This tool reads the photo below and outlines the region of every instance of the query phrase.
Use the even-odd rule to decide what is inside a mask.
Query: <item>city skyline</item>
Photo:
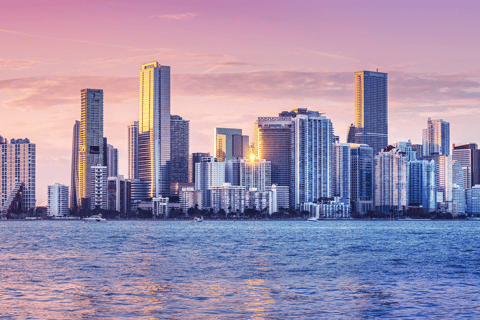
[[[0,50],[0,106],[3,118],[1,135],[9,139],[28,138],[37,145],[37,205],[46,204],[47,186],[57,182],[70,186],[72,124],[79,119],[79,90],[83,88],[99,88],[105,91],[105,135],[119,151],[119,173],[127,176],[127,126],[138,116],[138,68],[143,63],[156,60],[172,67],[172,114],[177,114],[191,120],[191,152],[213,152],[211,130],[215,127],[241,128],[246,135],[253,137],[253,124],[257,117],[275,115],[282,111],[303,108],[325,112],[335,128],[335,133],[344,143],[348,126],[354,120],[354,71],[378,69],[389,74],[389,143],[409,139],[421,144],[421,132],[428,118],[443,119],[451,124],[451,143],[478,142],[476,134],[468,128],[477,127],[480,116],[478,112],[480,63],[476,56],[478,44],[472,40],[479,5],[475,3],[458,5],[436,4],[433,12],[429,6],[408,4],[402,9],[385,4],[367,5],[362,8],[343,3],[332,5],[307,4],[294,8],[290,3],[270,10],[261,9],[247,21],[254,22],[245,29],[242,18],[252,14],[253,4],[246,3],[244,7],[228,6],[196,5],[191,2],[160,6],[145,1],[135,5],[148,5],[151,12],[144,21],[132,13],[133,4],[125,1],[116,5],[98,4],[93,23],[80,32],[75,28],[86,14],[92,14],[91,6],[66,2],[52,10],[63,1],[47,1],[41,6],[34,4],[22,8],[22,3],[5,5],[0,36],[4,45]],[[359,13],[376,15],[374,25],[361,21]],[[61,17],[48,25],[40,23],[39,17]],[[237,39],[248,44],[240,50],[230,39]],[[228,26],[215,16],[230,17]],[[69,12],[70,23],[65,23],[63,12]],[[159,37],[147,42],[144,34]],[[126,21],[121,27],[111,19]],[[387,43],[392,49],[379,50]],[[112,12],[110,17],[100,12]],[[351,29],[354,22],[360,27]],[[316,12],[322,19],[308,12]],[[440,23],[448,18],[449,24]],[[409,23],[399,23],[407,18]]]

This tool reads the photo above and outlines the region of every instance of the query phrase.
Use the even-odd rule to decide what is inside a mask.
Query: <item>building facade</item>
[[[47,207],[49,216],[60,217],[66,216],[70,214],[68,206],[69,202],[69,187],[58,183],[48,186],[48,203]]]
[[[138,121],[133,121],[128,127],[128,179],[139,179],[138,166],[138,129],[139,125]]]
[[[333,150],[333,180],[332,193],[334,197],[339,197],[341,202],[346,204],[350,204],[351,200],[351,151],[350,144],[340,143],[335,143]]]
[[[423,156],[438,155],[450,155],[450,123],[442,120],[442,119],[437,120],[433,120],[429,117],[427,123],[427,128],[422,130]]]
[[[118,149],[109,144],[107,144],[107,159],[108,177],[117,177],[118,175]]]
[[[185,120],[181,117],[177,115],[172,115],[170,124],[171,132],[171,156],[170,154],[171,162],[171,177],[170,179],[171,183],[188,183],[189,165],[189,120]]]
[[[208,208],[212,207],[212,202],[211,187],[217,187],[222,186],[225,182],[225,162],[217,162],[217,159],[212,157],[203,157],[200,163],[197,163],[196,166],[195,190],[200,190],[202,197],[202,205],[204,208]]]
[[[195,183],[195,175],[196,163],[197,163],[201,162],[202,158],[206,157],[210,157],[210,153],[191,153],[189,157],[189,162],[188,166],[189,172],[189,183]]]
[[[22,210],[27,211],[34,210],[36,206],[36,145],[32,143],[27,139],[11,139],[10,143],[0,137],[0,210],[4,207],[8,198],[14,190],[17,184],[23,184],[22,191]]]
[[[224,128],[214,128],[214,154],[218,161],[219,162],[223,162],[231,159],[234,157],[233,153],[234,149],[234,145],[233,141],[235,136],[242,136],[242,129]],[[248,139],[247,142],[248,145]]]
[[[91,210],[97,209],[97,207],[104,210],[108,210],[107,203],[108,205],[107,197],[108,193],[107,190],[108,184],[107,186],[108,176],[108,170],[106,166],[92,166],[90,172],[91,170],[90,184],[91,182],[90,193],[90,200]]]
[[[132,184],[130,180],[126,180],[123,175],[120,175],[116,177],[108,177],[107,186],[107,209],[116,211],[123,214],[130,213],[131,209],[131,198],[132,200],[131,191],[131,186]]]
[[[408,176],[409,181],[408,186],[408,206],[422,206],[424,213],[429,213],[435,211],[437,203],[436,198],[437,191],[436,188],[436,166],[434,160],[416,160],[408,162],[409,175]]]
[[[91,168],[94,166],[102,166],[104,163],[104,122],[103,103],[104,99],[103,90],[99,89],[81,89],[81,116],[79,138],[79,156],[78,179],[79,205],[81,205],[82,198],[89,198],[91,193]]]
[[[195,190],[195,188],[187,187],[189,188],[183,188],[179,191],[180,205],[181,210],[185,213],[187,213],[188,209],[197,207],[198,209],[202,209],[202,202],[201,191],[199,190]]]
[[[70,209],[75,213],[78,209],[79,203],[80,198],[78,186],[79,182],[79,171],[78,173],[79,165],[79,143],[80,125],[80,121],[76,120],[74,126],[73,126],[72,147],[71,173],[71,178],[70,199],[69,203],[70,205]]]
[[[149,184],[149,196],[153,198],[163,196],[168,196],[170,185],[170,133],[170,66],[161,66],[157,61],[152,63],[144,64],[140,72],[140,89],[138,146],[139,178]]]
[[[271,162],[264,160],[252,159],[239,158],[234,160],[227,160],[225,164],[225,181],[232,184],[234,186],[245,186],[247,189],[254,188],[261,191],[265,191],[266,187],[271,185]]]
[[[363,214],[370,210],[373,210],[373,180],[374,176],[373,171],[373,148],[372,148],[365,144],[350,144],[351,177],[351,196],[352,212]]]
[[[379,151],[388,146],[388,74],[386,73],[367,71],[359,71],[354,74],[355,80],[355,129],[349,129],[349,136],[355,135],[355,141],[350,140],[347,142],[354,142],[358,144],[366,144],[372,148],[375,155]]]

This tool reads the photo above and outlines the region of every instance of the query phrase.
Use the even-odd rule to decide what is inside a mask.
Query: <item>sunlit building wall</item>
[[[170,66],[162,66],[157,62],[142,65],[140,76],[139,130],[138,143],[139,178],[149,184],[149,197],[155,197],[168,196],[170,191],[170,133]]]
[[[355,134],[355,143],[362,144],[366,144],[372,148],[375,154],[388,145],[388,74],[386,73],[367,71],[359,71],[354,74],[355,80],[355,130],[349,135]]]
[[[104,99],[103,90],[99,89],[81,89],[81,116],[79,138],[79,157],[78,180],[79,200],[90,197],[91,191],[91,170],[92,166],[102,166],[104,163],[104,143],[103,145],[104,124],[103,103]]]

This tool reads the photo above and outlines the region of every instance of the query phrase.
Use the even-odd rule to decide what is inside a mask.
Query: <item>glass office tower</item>
[[[157,61],[143,65],[140,74],[139,130],[138,145],[139,159],[139,178],[149,184],[149,197],[164,197],[170,194],[170,96],[170,66],[161,66]]]

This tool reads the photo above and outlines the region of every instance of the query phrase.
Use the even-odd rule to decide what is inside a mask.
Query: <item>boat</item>
[[[318,219],[314,217],[311,217],[307,219],[307,222],[318,222]]]
[[[86,222],[107,222],[107,220],[101,217],[101,213],[100,215],[93,215],[89,217],[83,218],[83,221]]]
[[[195,217],[193,221],[194,222],[203,222],[203,217],[198,217],[200,218]]]

